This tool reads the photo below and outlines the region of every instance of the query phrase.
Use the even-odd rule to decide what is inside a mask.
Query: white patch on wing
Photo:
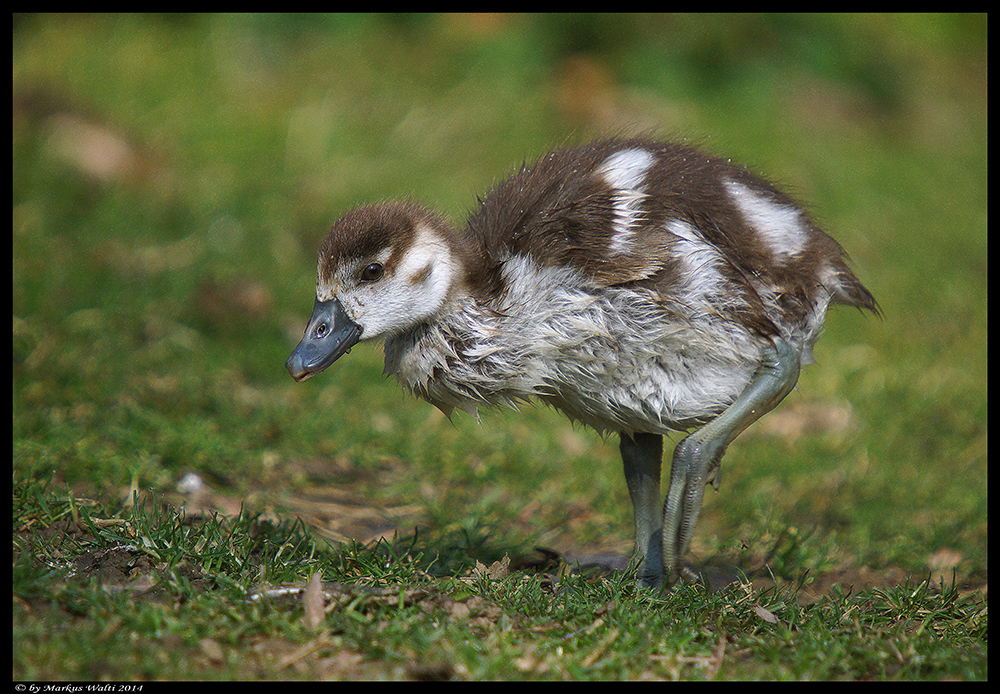
[[[693,226],[684,221],[674,220],[667,224],[667,230],[676,237],[675,254],[682,264],[681,287],[678,292],[680,300],[690,305],[716,302],[726,290],[726,279],[718,269],[722,259],[718,250],[704,239]]]
[[[809,240],[809,232],[802,218],[801,211],[792,206],[779,204],[742,184],[726,179],[724,184],[733,200],[746,220],[773,254],[776,260],[785,260],[793,258],[804,250]]]
[[[643,189],[646,174],[655,161],[654,155],[645,149],[628,149],[617,152],[606,159],[596,172],[616,191],[615,200],[615,211],[614,234],[609,245],[612,253],[624,253],[630,249],[634,232],[634,226],[641,216],[641,202],[646,197]]]

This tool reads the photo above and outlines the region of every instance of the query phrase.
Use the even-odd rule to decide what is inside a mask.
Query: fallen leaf
[[[503,558],[493,563],[488,567],[481,562],[477,560],[475,568],[473,570],[473,579],[484,577],[494,580],[501,580],[510,576],[510,557],[506,553]]]
[[[223,663],[225,660],[224,652],[218,642],[210,638],[204,638],[199,641],[199,646],[203,654],[211,661],[216,664]]]
[[[315,630],[322,624],[325,616],[323,594],[321,580],[321,572],[317,571],[310,579],[303,594],[303,599],[304,613],[303,620],[308,629]]]
[[[753,610],[758,617],[767,622],[772,624],[776,624],[780,621],[773,613],[758,604],[754,604]]]

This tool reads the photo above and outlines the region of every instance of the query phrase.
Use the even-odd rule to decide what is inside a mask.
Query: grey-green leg
[[[740,396],[719,416],[681,441],[674,450],[670,484],[663,510],[662,541],[663,570],[671,584],[677,579],[681,560],[689,545],[702,503],[706,484],[711,483],[718,489],[718,475],[722,457],[728,445],[751,424],[780,403],[797,382],[800,366],[799,356],[789,344],[780,338],[774,340],[774,347],[766,350],[752,379]],[[636,505],[637,529],[640,506]]]
[[[634,508],[635,522],[636,554],[639,561],[637,576],[640,585],[648,587],[662,586],[664,578],[664,566],[662,558],[662,518],[660,502],[660,477],[662,458],[662,435],[640,432],[630,436],[622,432],[620,439],[620,448],[627,485]]]

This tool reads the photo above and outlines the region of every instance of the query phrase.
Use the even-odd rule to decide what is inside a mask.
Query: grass
[[[746,583],[715,593],[692,583],[663,596],[636,592],[633,582],[622,575],[565,574],[556,581],[541,573],[455,579],[454,567],[468,550],[443,537],[347,546],[335,553],[322,548],[294,522],[275,525],[245,515],[190,524],[174,511],[135,506],[121,524],[107,525],[95,514],[102,509],[24,483],[15,488],[15,619],[18,644],[15,666],[26,679],[42,679],[59,670],[83,679],[344,677],[617,679],[624,678],[758,678],[922,678],[946,672],[958,678],[982,676],[987,613],[981,601],[962,596],[954,584],[937,586],[929,581],[853,593],[838,586],[820,601],[799,604],[797,586],[776,584],[761,591]],[[308,625],[300,596],[253,599],[261,585],[276,586],[317,571],[325,580],[327,610],[319,627]],[[127,556],[128,572],[116,579],[79,558],[114,551]]]
[[[13,672],[15,680],[296,679],[985,679],[987,554],[986,179],[985,18],[941,16],[788,17],[416,16],[29,16],[15,18],[13,178]],[[355,203],[408,195],[458,220],[497,177],[556,144],[651,128],[664,135],[684,135],[775,178],[809,201],[882,305],[884,322],[836,309],[796,392],[730,447],[719,494],[708,494],[691,558],[717,590],[689,583],[664,596],[639,593],[623,574],[574,565],[630,550],[631,512],[615,446],[544,408],[448,419],[384,381],[378,348],[359,345],[338,367],[306,384],[293,384],[282,367],[311,309],[316,248],[332,218]],[[304,586],[318,573],[326,609],[318,624],[308,616],[316,603],[298,592],[256,599],[258,591]]]

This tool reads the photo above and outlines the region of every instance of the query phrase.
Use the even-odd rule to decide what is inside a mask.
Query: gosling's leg
[[[773,347],[766,350],[752,379],[740,396],[719,416],[681,441],[674,450],[670,484],[663,510],[662,551],[664,571],[670,583],[676,581],[680,567],[680,560],[688,548],[700,510],[706,485],[711,482],[718,489],[718,476],[721,460],[728,445],[751,424],[782,401],[796,384],[800,368],[799,356],[789,344],[781,339],[775,339]]]
[[[636,556],[639,561],[637,575],[639,585],[646,587],[658,587],[664,583],[664,565],[661,552],[662,542],[662,519],[660,503],[660,477],[663,445],[661,435],[648,433],[636,433],[631,436],[623,432],[620,436],[620,448],[626,480],[633,506],[635,519]]]

